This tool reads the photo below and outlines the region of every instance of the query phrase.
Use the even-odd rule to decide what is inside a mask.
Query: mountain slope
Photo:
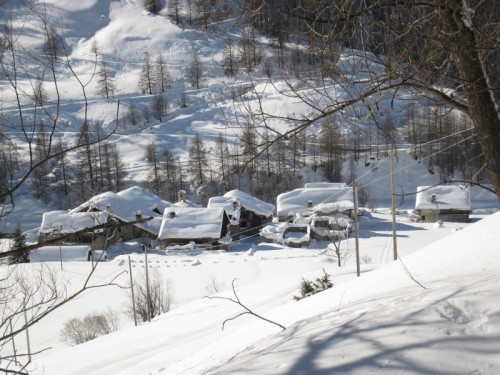
[[[419,374],[428,373],[451,374],[492,374],[500,372],[500,359],[497,355],[500,338],[500,308],[496,302],[500,296],[498,268],[500,264],[500,240],[497,228],[500,221],[500,214],[495,214],[403,258],[403,262],[395,261],[352,280],[338,278],[333,288],[297,302],[291,301],[294,285],[280,272],[275,281],[255,282],[236,288],[241,300],[266,317],[285,325],[286,331],[252,317],[242,317],[228,322],[225,330],[221,331],[221,321],[237,315],[241,310],[235,305],[222,300],[200,299],[156,319],[150,324],[125,330],[45,357],[34,363],[35,373],[66,374],[251,374],[318,374],[347,373]],[[406,270],[425,288],[412,281]],[[284,262],[278,267],[286,269],[291,263]],[[221,295],[231,296],[228,290]]]

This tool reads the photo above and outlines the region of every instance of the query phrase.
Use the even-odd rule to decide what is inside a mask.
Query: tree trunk
[[[453,58],[458,68],[464,91],[468,101],[469,114],[474,124],[479,142],[483,151],[491,181],[500,201],[500,119],[492,93],[489,89],[488,80],[480,54],[480,50],[473,29],[467,25],[464,13],[464,0],[446,0],[448,11],[445,15],[445,21],[450,27],[454,40],[453,44],[457,47],[453,54]]]

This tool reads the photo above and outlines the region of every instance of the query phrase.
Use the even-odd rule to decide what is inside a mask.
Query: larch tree
[[[192,87],[195,87],[196,89],[200,89],[203,78],[203,68],[198,51],[196,50],[192,53],[189,74],[189,79]]]
[[[154,85],[157,91],[163,93],[172,86],[172,79],[168,70],[166,62],[161,52],[160,52],[155,63],[153,71],[153,77]]]
[[[148,185],[151,191],[158,195],[162,195],[162,187],[163,183],[160,172],[160,161],[155,141],[150,141],[146,147],[145,156],[149,164],[149,168],[150,172],[148,178]]]
[[[110,183],[111,190],[115,192],[120,192],[123,188],[124,184],[127,173],[125,169],[125,165],[124,163],[117,145],[115,144],[111,144],[109,152],[111,173],[111,177],[112,181]]]
[[[236,72],[237,67],[236,62],[236,52],[232,38],[228,35],[226,42],[223,52],[222,65],[226,76],[234,76]]]
[[[56,162],[53,171],[55,177],[55,181],[56,195],[58,202],[60,208],[70,207],[71,201],[69,198],[70,196],[69,192],[70,186],[70,175],[68,170],[69,166],[68,167],[69,163],[67,159],[67,155],[61,152],[54,162]],[[56,145],[56,152],[58,153],[64,149],[63,142],[60,138]]]
[[[142,94],[153,94],[153,83],[154,85],[153,68],[150,59],[150,55],[146,51],[140,74],[138,86],[139,90]]]
[[[254,28],[248,27],[244,32],[240,42],[239,51],[239,58],[242,64],[245,68],[248,73],[253,72],[256,66],[260,63],[261,59],[261,53],[257,44],[257,41]]]
[[[178,25],[180,20],[180,13],[181,7],[180,0],[169,0],[168,3],[168,12],[170,16],[170,17],[174,19],[176,25]]]
[[[177,192],[182,189],[182,178],[180,168],[176,165],[176,161],[172,153],[167,148],[163,153],[161,161],[161,168],[160,172],[164,183],[163,196],[166,199],[174,203],[177,199]]]
[[[140,116],[137,109],[133,99],[131,99],[127,108],[126,118],[129,123],[135,126],[139,123],[140,117]]]
[[[324,170],[325,176],[329,181],[337,182],[341,182],[342,160],[343,147],[341,141],[341,136],[337,125],[333,122],[323,125],[320,135],[320,149],[323,155],[321,164]]]
[[[229,147],[226,139],[220,131],[217,136],[215,141],[214,152],[215,165],[217,173],[218,178],[224,181],[227,179],[230,173],[229,165]]]
[[[112,73],[105,60],[101,59],[99,66],[97,82],[98,88],[98,94],[103,97],[107,99],[114,96],[115,90],[115,84],[113,81]]]
[[[195,133],[188,148],[188,166],[187,170],[192,175],[193,181],[197,185],[201,185],[207,180],[206,173],[208,169],[208,163],[207,152],[205,148],[201,137],[199,133]]]
[[[151,110],[155,118],[159,120],[160,122],[164,120],[163,119],[168,113],[168,103],[166,95],[163,93],[158,93],[153,96],[153,100],[151,106]]]

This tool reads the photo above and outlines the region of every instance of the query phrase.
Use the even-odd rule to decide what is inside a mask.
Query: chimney
[[[237,209],[240,205],[240,201],[239,198],[235,197],[232,199],[232,203],[233,209]]]
[[[142,219],[142,212],[139,210],[138,210],[135,215],[136,222],[137,221],[138,221]]]
[[[435,203],[436,201],[436,194],[432,194],[431,197],[431,203]]]
[[[186,200],[186,191],[184,190],[179,190],[177,194],[178,200],[178,202],[185,202]]]
[[[313,208],[313,203],[310,199],[307,203],[307,208]]]

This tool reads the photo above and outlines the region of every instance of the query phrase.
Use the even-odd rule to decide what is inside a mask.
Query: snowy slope
[[[495,214],[479,223],[404,258],[404,263],[395,262],[365,275],[359,279],[344,283],[302,302],[312,311],[321,311],[323,306],[331,306],[327,311],[297,323],[284,332],[265,339],[232,358],[230,362],[207,373],[213,374],[221,373],[242,374],[256,373],[263,374],[354,374],[365,373],[376,374],[496,374],[500,372],[500,308],[497,303],[500,293],[496,285],[500,280],[498,269],[500,265],[500,236],[495,229],[500,223],[500,214]],[[421,285],[416,284],[406,272],[404,266]]]
[[[297,276],[313,277],[319,273],[295,267],[307,260],[302,253],[294,262],[293,249],[286,250],[287,256],[278,260],[277,253],[256,252],[253,256],[239,254],[246,259],[233,265],[233,273],[242,277],[236,284],[238,296],[257,312],[286,326],[286,331],[252,317],[244,316],[227,323],[224,332],[220,329],[223,321],[238,314],[242,310],[228,301],[203,299],[195,300],[137,328],[130,328],[84,344],[41,357],[33,365],[34,373],[67,374],[251,374],[320,374],[343,373],[420,374],[425,373],[448,374],[494,374],[500,372],[500,306],[496,303],[499,297],[500,235],[497,230],[500,220],[500,214],[495,214],[403,258],[355,278],[351,269],[335,269],[327,263],[322,264],[334,275],[335,287],[296,303],[291,297],[297,289]],[[216,255],[199,258],[201,264],[212,261]],[[247,267],[259,270],[252,276]],[[221,276],[228,271],[218,267]],[[269,271],[274,272],[274,279],[269,277]],[[316,262],[316,270],[322,266]],[[231,296],[230,291],[221,294]]]

